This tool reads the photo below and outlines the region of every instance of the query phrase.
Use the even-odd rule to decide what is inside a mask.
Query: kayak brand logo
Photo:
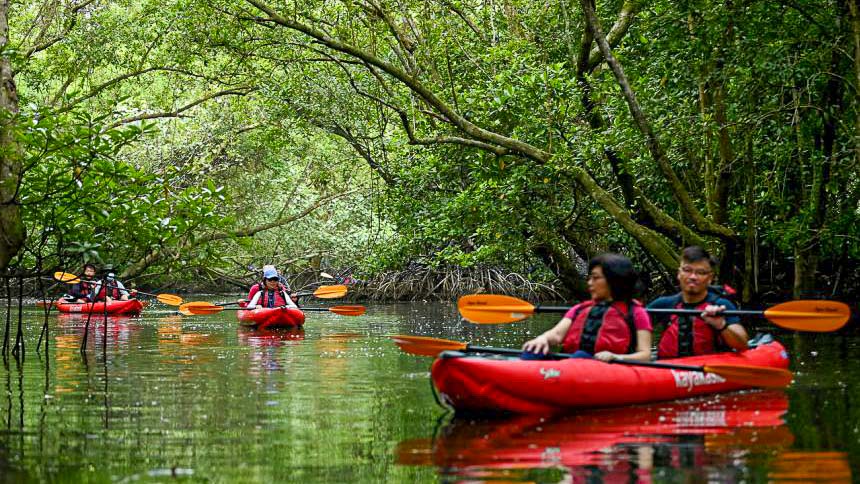
[[[689,391],[693,391],[694,387],[722,383],[726,381],[724,378],[712,373],[706,373],[687,371],[670,370],[673,376],[677,388],[685,388]]]
[[[540,368],[540,373],[544,378],[544,380],[548,380],[552,379],[559,378],[561,374],[560,370],[553,368]]]
[[[723,427],[727,426],[726,421],[726,412],[723,410],[715,410],[713,411],[683,411],[678,413],[675,419],[675,423],[681,427]]]
[[[834,307],[824,306],[815,306],[813,310],[817,313],[838,313],[840,312],[838,308]]]
[[[558,447],[546,447],[541,455],[541,462],[545,464],[556,464],[561,463],[561,449]]]

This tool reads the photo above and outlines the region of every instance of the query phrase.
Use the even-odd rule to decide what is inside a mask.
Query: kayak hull
[[[592,359],[522,360],[516,358],[449,352],[444,352],[432,365],[431,376],[441,400],[460,412],[477,412],[543,414],[566,413],[577,409],[608,407],[664,401],[751,388],[742,384],[730,382],[715,374],[697,372],[611,364]],[[739,353],[724,353],[666,360],[660,360],[665,363],[689,365],[729,364],[787,368],[789,363],[787,352],[779,342],[773,342]]]
[[[305,320],[304,312],[299,309],[293,308],[282,308],[259,308],[251,310],[243,310],[237,311],[237,316],[240,325],[261,329],[268,329],[282,327],[299,327],[303,325]]]
[[[125,300],[115,300],[108,303],[103,302],[87,303],[71,303],[63,301],[59,301],[55,304],[58,310],[62,313],[84,313],[120,315],[121,314],[139,314],[143,308],[143,303],[137,299]]]

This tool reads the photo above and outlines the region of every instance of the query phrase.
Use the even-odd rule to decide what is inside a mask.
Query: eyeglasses
[[[270,282],[274,282],[279,281],[279,278],[277,277],[273,277],[271,278],[267,278],[266,281]]]
[[[680,271],[686,275],[690,275],[694,274],[698,276],[705,276],[709,275],[714,271],[703,269],[695,269],[688,266],[680,267]]]

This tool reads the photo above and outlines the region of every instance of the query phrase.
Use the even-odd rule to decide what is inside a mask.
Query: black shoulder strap
[[[630,336],[630,340],[627,353],[630,354],[635,352],[637,348],[637,333],[635,325],[634,317],[634,313],[635,303],[631,301],[626,302],[627,310],[626,314],[624,316],[625,321],[627,324]]]
[[[694,349],[694,334],[693,327],[694,321],[692,316],[678,314],[676,317],[678,329],[677,334],[677,356],[680,357],[692,356]],[[681,306],[685,308],[689,306],[683,300],[682,294],[679,292],[673,301],[673,307]]]
[[[609,306],[605,304],[595,304],[590,307],[584,327],[580,336],[579,349],[594,355],[598,333],[603,321],[604,316]]]

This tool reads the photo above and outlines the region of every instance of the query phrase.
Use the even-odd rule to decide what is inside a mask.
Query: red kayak
[[[134,299],[128,300],[114,300],[108,303],[103,302],[87,303],[72,303],[62,300],[56,302],[55,304],[59,311],[63,313],[78,313],[109,314],[113,315],[122,314],[137,314],[141,312],[143,305],[141,301]]]
[[[431,370],[432,379],[442,401],[459,411],[547,414],[568,412],[575,409],[606,407],[655,402],[744,389],[750,387],[734,382],[730,382],[713,373],[608,364],[592,359],[528,360],[494,355],[454,352],[444,352],[433,364]],[[726,353],[665,360],[660,361],[667,363],[689,365],[726,364],[760,366],[786,369],[789,363],[786,349],[778,342],[771,342],[740,353]]]
[[[254,327],[258,329],[267,329],[281,327],[298,327],[303,325],[305,320],[304,312],[299,309],[293,308],[280,307],[276,308],[259,308],[251,310],[241,310],[237,311],[237,316],[241,325],[245,326]]]

